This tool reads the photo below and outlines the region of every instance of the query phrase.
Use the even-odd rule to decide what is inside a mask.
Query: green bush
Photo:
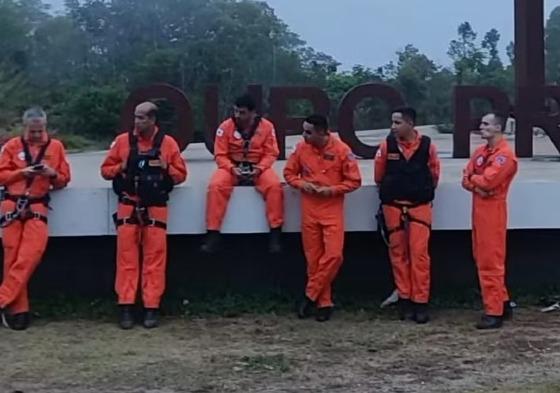
[[[118,129],[120,120],[120,111],[127,97],[128,93],[122,86],[107,85],[99,87],[83,87],[70,90],[66,92],[64,100],[49,111],[51,126],[67,134],[78,134],[90,139],[99,141],[108,139],[113,137]]]

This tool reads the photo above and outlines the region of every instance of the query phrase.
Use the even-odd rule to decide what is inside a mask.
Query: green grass
[[[204,294],[167,294],[162,305],[162,310],[165,315],[181,317],[205,317],[209,316],[236,317],[246,314],[268,314],[272,313],[280,315],[293,313],[296,302],[299,300],[297,294],[280,292],[260,292],[252,294],[244,294],[209,292]],[[107,319],[114,318],[116,307],[114,298],[82,298],[60,295],[32,300],[33,310],[38,316],[53,319],[73,319],[77,318],[94,319]],[[431,300],[431,307],[437,309],[480,309],[480,296],[476,290],[466,290],[455,293],[452,292],[441,294]],[[344,311],[360,313],[365,312],[374,315],[393,312],[379,309],[382,299],[377,296],[355,296],[347,295],[334,298],[337,308]],[[514,293],[514,299],[522,307],[543,305],[543,298],[553,298],[553,296],[534,295],[525,293]],[[559,293],[551,290],[550,294]]]
[[[275,355],[267,355],[245,356],[241,357],[234,368],[234,371],[238,371],[245,370],[255,372],[263,371],[266,372],[279,371],[283,373],[290,371],[290,363],[284,354],[277,354]]]

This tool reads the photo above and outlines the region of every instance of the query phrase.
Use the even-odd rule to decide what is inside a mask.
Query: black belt
[[[16,220],[25,221],[32,219],[43,221],[46,225],[48,222],[48,217],[42,214],[37,212],[29,211],[25,213],[18,213],[14,211],[6,213],[0,217],[0,227],[4,227],[8,225],[12,222]]]
[[[134,212],[131,216],[120,219],[117,218],[117,213],[113,213],[113,219],[115,224],[117,228],[122,225],[129,224],[129,225],[150,226],[159,228],[163,229],[167,229],[167,225],[165,222],[154,219],[148,216],[147,206],[142,206],[137,202],[125,196],[119,198],[120,203],[127,205],[134,206]]]
[[[425,226],[430,230],[432,228],[430,223],[415,218],[410,216],[409,210],[417,207],[432,204],[430,203],[404,204],[396,203],[395,201],[390,203],[383,204],[386,205],[398,208],[401,210],[400,224],[397,227],[388,229],[387,232],[388,236],[396,232],[405,230],[405,224],[408,220],[408,222],[415,222]]]
[[[28,201],[28,205],[37,204],[39,203],[45,205],[47,208],[50,201],[50,197],[48,194],[42,197],[33,198],[27,197],[23,195],[19,195],[5,194],[3,199],[15,202],[17,202],[22,198],[26,198]]]
[[[139,202],[136,201],[126,196],[122,195],[123,196],[119,196],[119,203],[121,203],[125,205],[135,206],[135,207],[139,206]],[[166,207],[168,203],[159,203],[161,204],[157,204],[141,205],[144,207]]]
[[[157,227],[163,229],[167,229],[167,224],[164,222],[156,220],[152,218],[148,218],[148,219],[141,222],[137,217],[133,216],[128,217],[120,219],[118,219],[114,215],[114,220],[116,227],[127,224],[132,225],[150,226]]]

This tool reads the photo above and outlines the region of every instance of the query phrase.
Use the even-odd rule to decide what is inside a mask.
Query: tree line
[[[336,107],[346,91],[356,85],[368,82],[387,83],[397,88],[409,103],[417,108],[423,124],[444,124],[452,122],[452,87],[463,84],[493,85],[513,95],[514,73],[512,64],[514,60],[513,42],[507,48],[507,62],[503,62],[499,52],[500,34],[495,28],[479,36],[467,21],[458,26],[457,37],[450,42],[448,52],[453,66],[440,66],[410,44],[396,52],[396,60],[378,67],[355,66],[351,71],[341,71],[339,62],[331,56],[313,49],[287,26],[265,2],[224,0],[65,0],[65,13],[56,16],[42,0],[0,0],[0,131],[8,135],[18,129],[21,110],[31,105],[40,105],[49,111],[51,128],[59,130],[69,147],[101,146],[111,139],[117,129],[121,106],[130,92],[138,87],[157,82],[169,83],[186,92],[192,102],[198,131],[202,132],[202,106],[204,90],[207,85],[218,85],[220,93],[220,111],[225,114],[232,99],[249,84],[260,83],[266,88],[275,85],[313,85],[324,89]],[[551,14],[546,26],[547,77],[550,83],[560,82],[560,7]],[[356,127],[361,128],[386,127],[386,109],[381,102],[366,99],[356,111]],[[295,102],[293,111],[302,111],[306,106]]]

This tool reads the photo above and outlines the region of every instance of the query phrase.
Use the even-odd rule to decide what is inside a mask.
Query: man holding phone
[[[64,188],[70,182],[70,169],[62,143],[49,137],[46,130],[47,122],[46,112],[39,108],[30,108],[23,115],[24,136],[11,138],[2,148],[0,154],[0,184],[6,188],[6,193],[0,205],[0,225],[2,229],[2,240],[4,251],[4,271],[3,280],[0,286],[0,315],[5,326],[15,330],[25,330],[29,324],[29,305],[27,285],[46,248],[48,237],[47,216],[50,190]]]

